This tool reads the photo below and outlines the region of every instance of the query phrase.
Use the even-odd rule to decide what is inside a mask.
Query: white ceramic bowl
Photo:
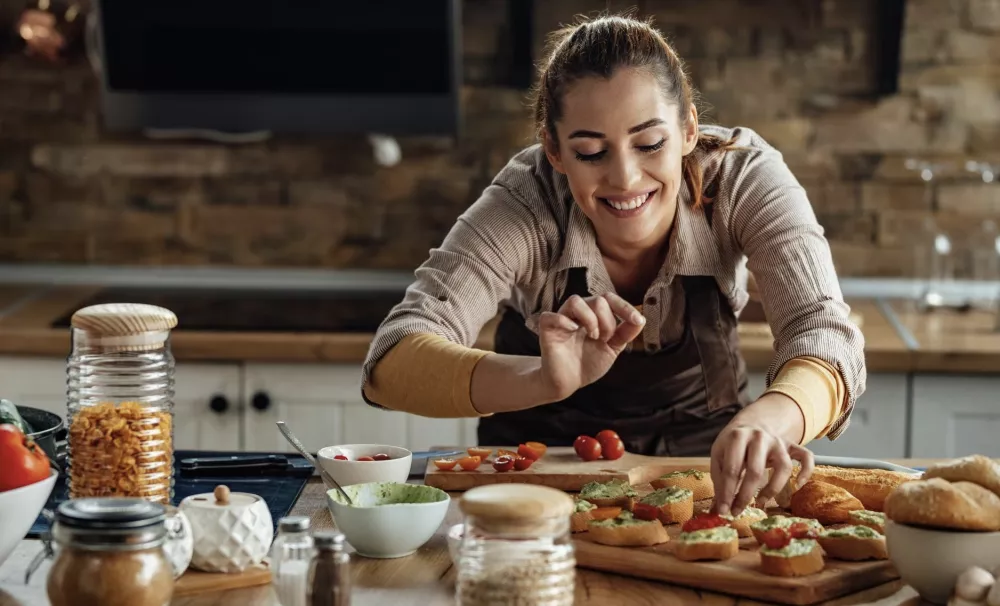
[[[360,556],[373,558],[397,558],[412,554],[432,537],[444,521],[451,500],[448,494],[437,488],[421,485],[392,482],[376,482],[343,487],[354,505],[347,505],[339,491],[333,489],[327,492],[327,503],[337,528]],[[396,498],[383,496],[396,493]]]
[[[889,556],[904,582],[912,586],[924,600],[936,604],[946,604],[954,590],[958,576],[969,567],[978,566],[992,572],[1000,565],[1000,532],[972,532],[933,530],[900,524],[887,520],[885,530]]]
[[[409,475],[412,459],[412,452],[402,447],[376,444],[349,444],[345,445],[328,446],[319,450],[317,454],[318,463],[342,486],[374,482],[394,482],[405,483]],[[382,461],[357,461],[356,459],[363,456],[373,456],[380,453],[390,455],[391,459]],[[347,456],[349,460],[338,460],[334,458],[337,454]]]
[[[59,473],[52,469],[48,478],[32,484],[11,490],[0,492],[0,564],[1,566],[28,532],[43,508],[56,482]]]

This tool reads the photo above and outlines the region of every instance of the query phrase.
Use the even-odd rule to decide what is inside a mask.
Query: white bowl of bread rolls
[[[904,483],[896,487],[885,499],[886,535],[889,556],[904,582],[913,587],[925,601],[936,604],[1000,606],[1000,588],[993,590],[994,583],[986,583],[983,571],[993,576],[1000,572],[1000,464],[982,455],[973,455],[929,466],[919,480]],[[981,572],[966,572],[977,567]]]

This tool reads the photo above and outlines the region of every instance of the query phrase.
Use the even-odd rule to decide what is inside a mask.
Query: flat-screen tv
[[[100,65],[103,119],[108,130],[198,129],[228,133],[268,132],[309,133],[455,134],[460,123],[461,43],[460,0],[99,0],[92,18],[91,50]]]

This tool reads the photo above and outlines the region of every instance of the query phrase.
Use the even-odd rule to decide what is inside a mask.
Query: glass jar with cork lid
[[[540,606],[568,606],[574,603],[575,581],[575,555],[570,532],[570,517],[574,508],[573,500],[566,493],[549,487],[518,483],[505,483],[478,487],[465,492],[458,504],[465,517],[463,534],[458,553],[458,573],[456,583],[456,599],[460,606],[484,605],[499,606],[529,604]]]
[[[134,497],[164,504],[170,504],[173,488],[173,407],[175,362],[169,347],[170,330],[176,326],[177,318],[171,311],[157,306],[127,303],[114,303],[84,307],[71,317],[72,346],[67,365],[67,405],[69,486],[70,498],[95,497]]]

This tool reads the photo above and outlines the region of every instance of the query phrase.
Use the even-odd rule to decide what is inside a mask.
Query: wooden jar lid
[[[514,523],[527,523],[557,518],[567,518],[574,512],[574,503],[572,498],[564,492],[550,487],[521,483],[505,483],[477,487],[469,490],[461,497],[459,505],[462,512],[467,515]]]
[[[109,303],[85,307],[75,312],[71,319],[72,327],[82,330],[94,337],[105,337],[139,335],[144,333],[169,331],[177,325],[177,319],[174,313],[167,309],[153,305],[129,303]]]

